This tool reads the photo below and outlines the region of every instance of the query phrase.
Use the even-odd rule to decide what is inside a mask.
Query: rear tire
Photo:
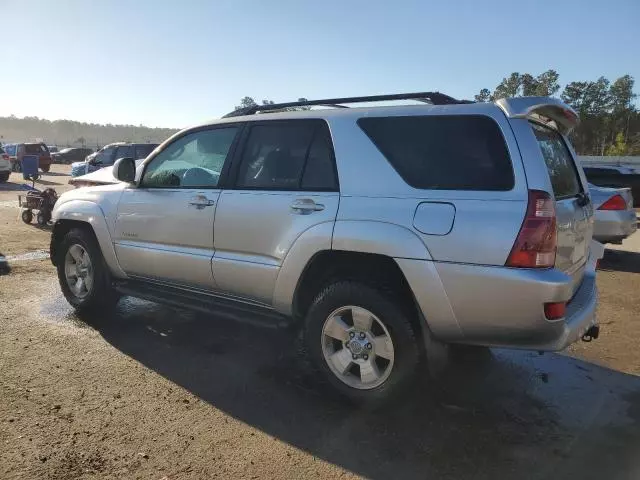
[[[354,281],[339,281],[325,287],[315,298],[306,316],[304,331],[305,349],[320,375],[325,380],[342,396],[358,405],[383,403],[400,394],[409,386],[421,363],[420,348],[407,311],[386,292]],[[368,329],[361,326],[371,324]]]
[[[11,172],[2,172],[4,173],[0,173],[0,183],[4,183],[8,181]]]
[[[59,282],[63,293],[68,302],[79,312],[96,312],[113,307],[119,298],[111,284],[111,276],[105,262],[98,244],[92,233],[85,229],[75,228],[67,233],[59,245],[56,261]]]

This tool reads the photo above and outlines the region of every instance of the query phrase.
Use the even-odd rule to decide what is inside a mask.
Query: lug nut
[[[369,358],[367,354],[364,354],[363,358],[364,360],[368,360],[368,358]]]
[[[365,334],[364,332],[360,332],[359,337],[361,338],[359,339],[363,339],[365,338]]]
[[[350,338],[354,338],[355,334],[354,332],[349,332],[349,334]]]
[[[367,349],[370,350],[372,349],[372,345],[371,343],[367,343],[366,346]]]

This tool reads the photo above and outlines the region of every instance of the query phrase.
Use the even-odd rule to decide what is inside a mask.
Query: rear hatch
[[[578,170],[579,167],[566,143],[568,140],[555,129],[531,119],[530,123],[548,170],[556,203],[557,239],[557,250],[555,266],[572,277],[573,281],[574,292],[580,285],[588,257],[593,228],[593,207],[590,201]]]

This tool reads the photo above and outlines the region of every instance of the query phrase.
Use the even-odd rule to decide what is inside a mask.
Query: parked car
[[[44,143],[20,143],[16,144],[7,144],[6,148],[9,155],[13,171],[22,171],[22,158],[26,155],[34,155],[39,157],[39,168],[45,173],[50,170],[51,160],[51,156],[47,147]]]
[[[466,103],[436,92],[314,101],[251,107],[174,135],[146,158],[138,172],[132,158],[119,159],[112,169],[120,184],[76,189],[62,194],[54,210],[50,253],[64,297],[78,310],[103,310],[123,294],[210,312],[234,312],[277,323],[300,322],[306,351],[321,376],[337,391],[356,402],[382,401],[412,385],[424,359],[432,368],[453,343],[555,352],[580,339],[597,338],[595,265],[605,248],[592,240],[593,212],[585,177],[566,136],[577,122],[576,113],[558,99],[538,97],[501,99],[494,103]],[[434,104],[267,112],[296,107],[417,98]]]
[[[70,178],[68,182],[70,184],[77,188],[92,186],[115,184],[119,183],[119,180],[114,177],[113,172],[113,166],[103,168],[88,174]],[[142,165],[143,159],[135,159],[136,168],[138,168]]]
[[[3,146],[0,146],[0,183],[7,182],[10,176],[11,170],[11,164],[9,155],[4,150]]]
[[[612,243],[619,244],[626,238],[636,231],[638,222],[636,213],[633,207],[633,197],[629,188],[614,188],[598,187],[589,183],[589,189],[595,211],[595,217],[593,238],[602,243]]]
[[[85,161],[81,162],[76,162],[72,164],[71,176],[74,177],[87,174],[107,166],[112,166],[117,159],[127,157],[135,159],[140,159],[144,158],[152,152],[158,145],[149,143],[144,144],[136,143],[127,143],[121,142],[107,145],[93,154],[89,155]]]
[[[87,156],[93,153],[92,148],[78,147],[72,148],[66,148],[56,153],[52,153],[52,159],[54,163],[63,163],[67,164],[75,162],[80,162],[85,160]]]
[[[11,143],[7,143],[3,145],[3,148],[5,152],[8,156],[11,166],[11,170],[14,171],[14,165],[17,160],[17,144]]]
[[[640,207],[640,172],[635,168],[628,166],[598,165],[585,165],[584,168],[585,175],[590,183],[597,186],[620,188],[630,188],[634,201],[634,207]]]

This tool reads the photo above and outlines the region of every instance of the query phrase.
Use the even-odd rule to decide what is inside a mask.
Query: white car
[[[589,189],[591,196],[594,209],[594,227],[593,238],[598,241],[604,244],[609,243],[621,244],[623,240],[634,233],[637,229],[637,222],[636,213],[633,207],[633,198],[630,188],[616,188],[598,187],[589,183]]]
[[[0,144],[0,184],[8,181],[11,171],[11,165],[10,161],[9,156],[4,150]]]

